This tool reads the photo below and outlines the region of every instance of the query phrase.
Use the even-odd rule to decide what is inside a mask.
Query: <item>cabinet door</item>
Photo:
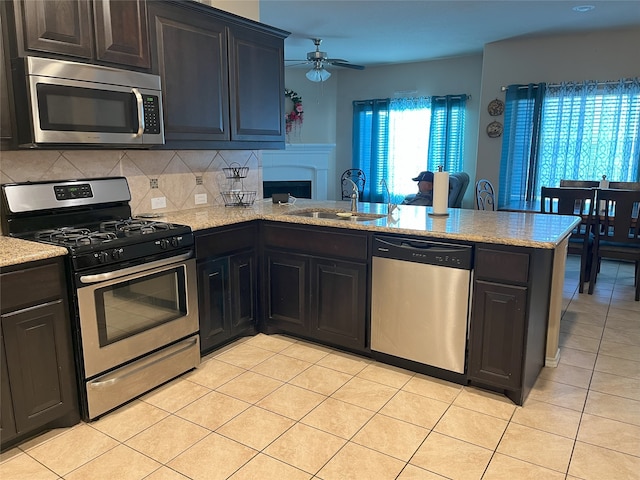
[[[201,352],[206,352],[230,338],[230,316],[229,307],[230,297],[228,280],[229,276],[228,257],[206,262],[198,265],[198,283],[199,303],[200,337]]]
[[[13,145],[14,131],[13,116],[12,112],[13,106],[13,99],[11,91],[9,55],[5,51],[7,43],[4,36],[6,32],[4,5],[0,5],[0,11],[2,15],[0,18],[0,147],[5,148],[9,148]]]
[[[313,259],[311,265],[310,334],[314,339],[350,348],[362,350],[365,348],[366,277],[366,265],[362,264],[323,259]]]
[[[68,314],[62,300],[48,303],[2,315],[2,329],[5,341],[8,371],[14,408],[15,421],[18,433],[22,433],[46,424],[76,409],[74,364],[71,351]]]
[[[289,333],[308,335],[308,308],[307,301],[309,293],[307,280],[308,260],[305,256],[269,251],[265,251],[266,268],[266,321],[268,327],[275,327]]]
[[[284,44],[283,39],[244,28],[235,27],[230,29],[229,46],[229,58],[231,139],[242,141],[284,141],[284,62],[283,58]]]
[[[85,0],[16,0],[15,8],[18,34],[22,32],[24,48],[28,50],[69,55],[86,59],[91,59],[93,54],[93,32],[89,2]]]
[[[150,56],[148,38],[146,0],[93,0],[96,44],[96,56],[98,60],[145,68],[150,68]]]
[[[166,141],[184,142],[222,140],[229,140],[229,99],[226,32],[224,25],[205,15],[200,15],[176,5],[152,3],[148,4],[150,23],[150,38],[153,61],[153,70],[161,76]]]
[[[14,419],[12,398],[8,374],[7,363],[6,359],[3,339],[0,337],[0,418],[0,437],[3,442],[11,439],[16,436],[17,432]]]
[[[256,288],[257,284],[256,273],[256,259],[255,252],[253,251],[230,256],[230,261],[231,309],[232,313],[231,324],[233,334],[238,334],[255,329],[256,323]]]
[[[471,325],[469,372],[470,378],[495,386],[516,390],[521,386],[527,294],[527,288],[476,280],[474,289],[473,314]]]

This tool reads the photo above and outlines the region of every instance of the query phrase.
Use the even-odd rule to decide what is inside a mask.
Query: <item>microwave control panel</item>
[[[143,99],[144,117],[145,124],[144,133],[149,134],[160,134],[160,122],[159,97],[151,95],[144,95]]]

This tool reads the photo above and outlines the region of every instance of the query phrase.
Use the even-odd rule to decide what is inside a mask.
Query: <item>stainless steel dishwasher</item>
[[[371,320],[371,350],[403,359],[461,374],[465,372],[465,364],[471,283],[472,247],[468,246],[396,237],[376,236],[373,241]]]

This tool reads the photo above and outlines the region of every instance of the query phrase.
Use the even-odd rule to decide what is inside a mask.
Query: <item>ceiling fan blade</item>
[[[327,58],[323,61],[330,62],[335,62],[348,63],[348,61],[344,59],[334,58]]]
[[[336,61],[332,62],[329,62],[330,64],[335,66],[353,69],[358,70],[364,70],[365,68],[364,66],[353,64]]]
[[[313,63],[311,62],[300,60],[285,60],[285,62],[298,62],[296,63],[290,63],[286,65],[286,67],[290,67],[302,65],[307,65]]]

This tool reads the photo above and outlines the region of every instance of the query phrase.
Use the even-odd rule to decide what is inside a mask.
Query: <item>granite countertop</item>
[[[67,248],[13,238],[5,236],[0,236],[0,267],[20,264],[65,255],[68,253]]]
[[[159,220],[188,225],[195,231],[259,219],[301,224],[353,229],[385,233],[426,236],[434,238],[551,249],[556,247],[567,236],[580,221],[580,217],[530,213],[482,211],[466,209],[448,209],[449,216],[431,216],[432,207],[401,205],[389,216],[364,222],[357,222],[349,219],[337,220],[292,216],[292,212],[304,210],[336,210],[348,212],[351,204],[347,201],[318,201],[298,199],[295,204],[281,205],[274,204],[269,200],[259,201],[249,207],[204,207],[164,214]],[[0,240],[0,267],[67,254],[66,249],[59,247],[16,239],[2,236]],[[359,203],[359,211],[369,213],[386,213],[387,204]]]
[[[257,219],[284,221],[292,223],[355,229],[386,233],[416,235],[475,242],[491,243],[549,249],[554,248],[566,237],[580,221],[580,217],[530,213],[481,211],[466,209],[448,209],[449,215],[444,217],[430,215],[432,207],[401,205],[389,216],[364,222],[345,220],[334,220],[294,216],[289,214],[296,211],[316,209],[321,210],[337,210],[349,212],[349,201],[315,201],[298,199],[294,205],[275,205],[270,202],[258,202],[250,207],[230,207],[200,208],[166,214],[162,219],[171,222],[190,225],[194,231]],[[386,204],[360,203],[358,207],[359,211],[367,213],[386,213]]]

